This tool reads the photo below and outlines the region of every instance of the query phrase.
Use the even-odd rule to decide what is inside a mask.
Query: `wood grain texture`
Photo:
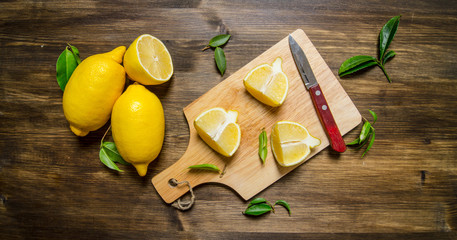
[[[276,162],[270,149],[264,165],[258,157],[258,136],[263,128],[267,129],[269,137],[272,127],[276,122],[286,120],[300,123],[308,129],[311,135],[321,139],[321,144],[313,149],[306,161],[328,146],[329,142],[310,95],[306,89],[300,76],[290,50],[287,35],[282,40],[254,59],[206,93],[184,108],[184,113],[189,124],[190,136],[189,145],[183,156],[174,164],[151,179],[160,196],[169,204],[187,192],[189,188],[185,185],[174,187],[169,185],[169,180],[173,178],[179,181],[187,181],[194,187],[206,183],[221,183],[231,188],[246,201],[300,165],[282,167]],[[328,104],[335,114],[335,119],[343,135],[351,130],[361,122],[361,116],[353,103],[303,30],[299,29],[291,33],[307,56],[317,79],[328,99]],[[234,110],[239,113],[237,121],[241,129],[241,143],[233,157],[227,158],[210,149],[198,135],[192,122],[203,112],[214,107],[221,107],[227,110]],[[280,107],[270,107],[259,102],[244,89],[243,80],[251,70],[262,64],[271,64],[278,58],[282,59],[282,71],[288,76],[289,88],[286,100]],[[224,172],[223,177],[213,173],[208,174],[188,170],[187,166],[210,163],[220,167]]]
[[[328,239],[456,239],[457,219],[457,58],[457,2],[449,0],[427,1],[363,1],[359,0],[333,1],[312,0],[308,1],[203,1],[105,1],[18,1],[0,1],[0,239]],[[196,205],[187,212],[177,211],[162,201],[150,182],[151,178],[169,167],[184,155],[190,140],[189,129],[182,109],[230,76],[295,29],[303,29],[335,75],[344,60],[355,55],[375,55],[379,30],[387,20],[398,14],[402,15],[397,34],[390,47],[398,54],[385,65],[393,83],[389,84],[379,68],[374,68],[338,80],[364,117],[369,118],[368,108],[374,110],[380,117],[375,125],[377,138],[370,152],[361,160],[362,150],[349,149],[339,156],[327,148],[258,194],[272,201],[283,199],[290,203],[292,210],[291,218],[283,209],[260,218],[249,218],[240,214],[248,204],[228,188],[218,184],[207,184],[196,188]],[[82,139],[73,136],[62,113],[62,93],[55,80],[55,61],[68,42],[79,48],[83,59],[94,54],[108,51],[120,45],[127,46],[142,33],[152,34],[163,41],[172,55],[176,74],[164,85],[147,87],[162,100],[166,121],[166,133],[163,149],[158,159],[151,163],[147,176],[141,179],[133,168],[121,166],[126,172],[119,174],[110,171],[98,161],[99,142],[108,125]],[[220,33],[229,33],[233,36],[224,48],[227,59],[227,69],[223,78],[218,73],[211,51],[200,51],[212,37]],[[361,130],[359,126],[343,138],[351,142]]]

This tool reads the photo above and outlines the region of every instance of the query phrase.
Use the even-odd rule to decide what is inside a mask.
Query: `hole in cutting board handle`
[[[175,179],[171,178],[168,180],[168,185],[172,188],[174,188],[178,185]]]

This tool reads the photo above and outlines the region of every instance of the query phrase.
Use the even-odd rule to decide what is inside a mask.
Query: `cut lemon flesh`
[[[282,166],[292,166],[298,164],[302,162],[308,157],[311,152],[311,149],[321,144],[320,139],[311,136],[306,128],[298,123],[289,121],[280,121],[275,123],[272,129],[271,136],[271,143],[273,154],[277,162]]]
[[[163,83],[169,80],[173,73],[173,65],[171,57],[165,45],[157,38],[148,34],[143,34],[134,41],[127,50],[124,57],[124,67],[129,77],[136,81],[145,85],[155,85]]]
[[[246,89],[252,96],[261,102],[267,105],[274,107],[280,106],[284,101],[287,95],[288,89],[288,79],[282,70],[281,66],[282,64],[282,58],[277,58],[272,65],[264,64],[258,66],[250,71],[244,79],[243,82]]]
[[[222,108],[217,107],[208,110],[200,114],[194,121],[194,127],[199,135],[212,149],[221,154],[228,157],[232,156],[239,147],[241,136],[240,126],[236,123],[239,112],[231,110],[227,111]]]

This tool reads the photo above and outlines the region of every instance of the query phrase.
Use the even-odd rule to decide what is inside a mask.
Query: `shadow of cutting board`
[[[307,160],[328,146],[329,142],[315,110],[311,98],[300,77],[291,54],[286,35],[285,38],[247,64],[225,80],[184,108],[184,113],[189,125],[190,137],[188,148],[181,158],[171,166],[152,178],[152,183],[159,194],[165,202],[170,203],[176,200],[188,191],[188,187],[184,184],[174,187],[169,186],[169,181],[172,177],[179,181],[187,180],[193,188],[204,183],[221,183],[233,189],[246,201],[291,171],[298,166],[284,167],[277,164],[271,151],[270,142],[268,142],[268,155],[264,165],[258,157],[258,137],[263,127],[267,130],[269,140],[272,126],[276,122],[282,120],[289,120],[297,122],[307,127],[310,133],[321,140],[321,145],[313,149]],[[321,56],[302,29],[298,29],[291,34],[302,48],[307,56],[316,77],[322,89],[342,135],[354,128],[361,122],[361,115]],[[193,125],[194,120],[201,112],[214,107],[221,107],[227,110],[235,110],[239,112],[238,120],[241,130],[242,136],[240,145],[236,153],[230,158],[225,157],[212,150],[198,135]],[[289,80],[289,92],[283,105],[276,108],[270,107],[259,102],[246,91],[243,84],[243,79],[250,70],[259,65],[265,63],[272,64],[277,57],[281,57],[283,61],[282,67]],[[225,173],[221,178],[218,173],[199,170],[188,170],[189,165],[211,163],[222,169],[226,166]]]

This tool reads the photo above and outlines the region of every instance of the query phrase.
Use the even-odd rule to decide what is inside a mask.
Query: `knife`
[[[320,120],[323,126],[330,141],[330,144],[333,149],[338,152],[343,152],[346,150],[346,146],[336,123],[334,119],[328,104],[312,70],[308,60],[305,54],[293,37],[289,34],[289,45],[296,65],[300,75],[304,83],[306,88],[310,93],[314,106],[318,114]]]

